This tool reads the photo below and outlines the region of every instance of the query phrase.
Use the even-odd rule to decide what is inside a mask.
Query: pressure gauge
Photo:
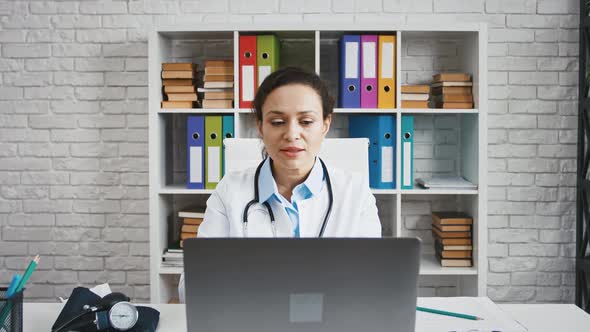
[[[116,330],[121,331],[125,331],[133,328],[138,320],[138,311],[136,307],[129,302],[123,301],[122,302],[118,302],[112,306],[109,312],[108,319],[109,317],[110,326]]]

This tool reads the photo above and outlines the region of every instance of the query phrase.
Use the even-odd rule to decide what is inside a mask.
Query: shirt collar
[[[268,200],[274,194],[279,194],[277,185],[272,174],[270,156],[264,162],[261,168],[258,181],[259,189],[259,203],[262,203]],[[306,180],[301,184],[296,187],[303,186],[307,187],[312,194],[313,195],[318,195],[321,191],[324,179],[323,168],[319,159],[316,156],[314,165]]]

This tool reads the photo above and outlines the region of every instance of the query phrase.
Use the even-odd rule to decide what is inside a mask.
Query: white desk
[[[580,332],[587,332],[590,328],[590,316],[573,304],[500,304],[501,308],[528,329],[528,332],[553,332],[557,331]],[[24,332],[50,331],[52,326],[62,307],[62,304],[54,303],[24,303]],[[186,318],[184,305],[178,304],[156,304],[151,306],[161,312],[158,332],[179,332],[186,331]]]

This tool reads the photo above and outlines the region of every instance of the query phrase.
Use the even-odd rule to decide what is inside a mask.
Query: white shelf
[[[159,274],[162,275],[180,275],[183,271],[183,267],[164,267],[160,266],[159,269]]]
[[[400,194],[417,195],[476,195],[480,192],[476,189],[475,190],[455,189],[432,189],[417,188],[413,189],[402,189]]]
[[[172,185],[168,185],[164,187],[159,189],[158,192],[160,194],[209,194],[213,193],[214,189],[190,189],[186,188],[186,186],[182,184],[174,184]]]
[[[487,27],[483,24],[462,24],[444,25],[426,24],[392,26],[388,24],[343,25],[338,23],[316,24],[196,24],[158,28],[149,36],[149,130],[150,212],[149,216],[150,234],[150,280],[151,302],[160,304],[177,295],[177,277],[182,271],[183,267],[161,267],[161,256],[168,243],[168,220],[178,212],[178,208],[192,201],[201,201],[215,191],[210,189],[187,189],[184,183],[168,184],[178,171],[173,158],[183,151],[174,145],[181,139],[174,130],[182,119],[166,115],[226,114],[234,115],[235,137],[255,137],[257,133],[251,109],[238,107],[239,85],[234,83],[235,107],[228,109],[161,109],[162,94],[161,63],[171,61],[183,61],[188,57],[198,62],[208,57],[233,57],[235,83],[239,83],[238,40],[241,31],[256,32],[273,32],[280,38],[305,39],[309,49],[304,49],[306,56],[315,47],[306,64],[331,84],[331,93],[337,93],[339,66],[337,61],[339,52],[337,40],[342,34],[369,31],[394,32],[397,36],[396,59],[396,88],[397,106],[401,105],[401,85],[429,76],[435,71],[431,68],[422,70],[423,74],[407,67],[413,56],[407,52],[408,45],[423,44],[439,48],[439,40],[456,40],[457,59],[439,70],[463,71],[472,73],[474,109],[421,109],[391,108],[385,109],[335,108],[334,113],[338,115],[331,131],[336,137],[347,136],[348,115],[361,114],[390,114],[396,116],[396,128],[401,128],[401,115],[416,115],[421,141],[432,153],[422,158],[420,173],[440,171],[460,173],[481,187],[475,190],[447,189],[401,189],[401,146],[395,150],[396,176],[397,189],[372,189],[383,223],[389,233],[404,237],[406,232],[415,235],[415,231],[407,227],[407,219],[428,214],[437,203],[449,201],[451,206],[471,214],[474,219],[473,239],[475,268],[442,268],[432,253],[423,255],[420,266],[420,275],[442,275],[455,276],[458,296],[485,296],[487,288],[487,106]],[[301,49],[292,47],[286,49],[291,62],[300,61]],[[443,148],[444,156],[438,159],[431,157],[437,150],[437,144],[450,146]],[[205,52],[191,46],[209,42],[215,44]],[[447,120],[442,117],[452,114],[458,115]],[[436,58],[438,53],[434,51],[432,57]]]
[[[398,113],[405,114],[475,114],[479,113],[479,109],[390,109],[368,108],[334,108],[334,113],[353,114],[373,114],[377,113],[382,114],[394,114]]]
[[[160,109],[157,114],[172,114],[176,113],[197,114],[210,114],[214,113],[217,114],[221,113],[226,114],[234,114],[234,109],[207,109],[197,108],[194,108],[190,109]]]
[[[422,255],[420,265],[420,275],[477,275],[477,269],[473,267],[468,268],[446,267],[441,267],[439,263],[434,256],[434,254],[430,254],[428,255]],[[183,267],[160,267],[159,272],[160,275],[180,275],[183,271]]]
[[[479,113],[479,109],[433,109],[429,108],[427,109],[403,109],[402,108],[401,113],[406,114],[475,114]]]
[[[422,255],[420,265],[420,275],[478,275],[477,268],[473,267],[442,267],[433,254],[426,254]]]
[[[395,109],[373,108],[334,108],[334,113],[348,113],[357,114],[355,113],[363,114],[367,113],[374,114],[372,113],[390,114],[399,112]]]

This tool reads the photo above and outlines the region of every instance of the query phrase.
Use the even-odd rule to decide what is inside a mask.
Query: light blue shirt
[[[260,171],[259,180],[259,204],[268,201],[270,204],[272,200],[276,200],[283,206],[293,225],[294,237],[300,237],[299,230],[299,217],[298,202],[314,197],[319,195],[323,187],[325,181],[322,166],[320,160],[316,157],[314,165],[310,173],[305,181],[294,188],[292,194],[290,202],[279,192],[271,170],[270,158],[267,158]]]

